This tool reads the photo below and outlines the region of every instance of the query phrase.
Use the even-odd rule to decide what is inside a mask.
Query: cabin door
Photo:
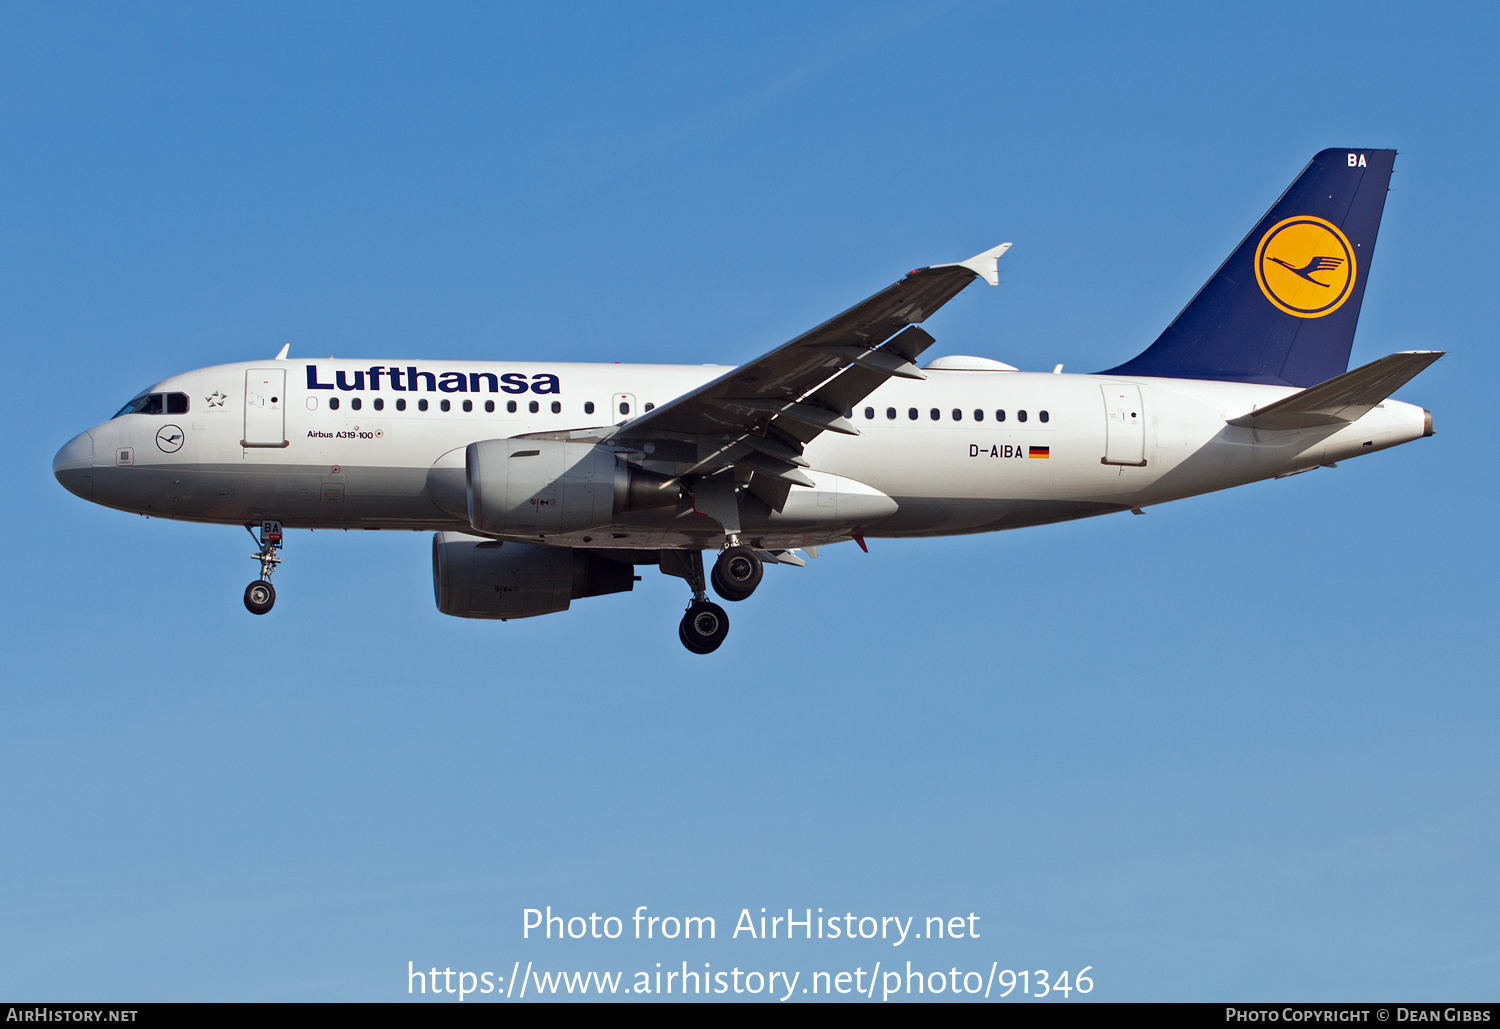
[[[1103,464],[1142,466],[1146,464],[1144,453],[1145,447],[1144,414],[1140,389],[1138,385],[1115,383],[1102,386],[1106,420],[1106,443]]]
[[[284,447],[288,444],[285,437],[286,369],[251,369],[246,371],[246,380],[243,447]]]

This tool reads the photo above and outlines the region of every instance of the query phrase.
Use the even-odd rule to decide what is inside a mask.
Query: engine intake
[[[634,568],[630,563],[611,560],[586,550],[495,541],[455,532],[437,532],[433,539],[433,574],[436,605],[441,613],[458,617],[502,619],[525,618],[569,609],[570,600],[633,590]]]

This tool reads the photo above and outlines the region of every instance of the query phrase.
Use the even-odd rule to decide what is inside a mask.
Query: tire
[[[706,654],[713,652],[722,644],[727,635],[729,624],[726,612],[716,604],[706,601],[691,604],[679,625],[679,637],[684,646],[693,653]]]
[[[741,601],[748,598],[760,584],[763,574],[763,563],[751,547],[741,545],[726,549],[715,562],[710,577],[715,592],[723,599],[733,602]]]
[[[269,581],[257,580],[247,586],[244,595],[244,603],[247,610],[251,613],[257,615],[264,615],[271,610],[275,602],[275,590]]]

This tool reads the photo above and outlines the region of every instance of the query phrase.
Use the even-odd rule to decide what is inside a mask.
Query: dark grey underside
[[[383,469],[376,476],[358,468],[342,475],[329,474],[327,466],[222,466],[92,468],[92,501],[121,510],[179,520],[238,525],[273,517],[289,528],[359,528],[398,530],[469,530],[468,521],[438,507],[430,494],[428,472],[420,469]],[[863,535],[873,538],[961,535],[1053,523],[1126,510],[1126,505],[1069,500],[898,498],[899,512],[880,523],[863,527]],[[619,518],[622,528],[690,529],[712,547],[716,534],[688,509],[630,513]]]

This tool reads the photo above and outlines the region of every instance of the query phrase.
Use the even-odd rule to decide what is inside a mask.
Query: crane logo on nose
[[[156,442],[159,449],[166,453],[174,453],[182,447],[185,437],[183,430],[178,426],[169,424],[161,428],[156,435]]]
[[[1268,300],[1283,312],[1302,318],[1316,318],[1330,314],[1341,306],[1351,293],[1356,278],[1357,264],[1353,248],[1344,234],[1330,222],[1313,216],[1298,216],[1282,220],[1267,231],[1258,245],[1255,258],[1255,271],[1258,284]]]

